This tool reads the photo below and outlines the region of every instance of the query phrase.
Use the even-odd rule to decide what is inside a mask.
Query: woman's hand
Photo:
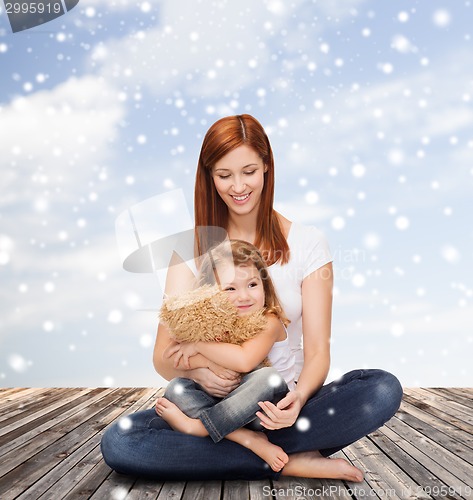
[[[240,373],[217,364],[209,360],[208,361],[208,367],[212,372],[218,376],[223,379],[229,380],[240,379]]]
[[[206,392],[215,397],[222,398],[226,396],[240,384],[240,376],[228,379],[221,378],[208,368],[198,368],[193,370],[190,378],[203,387]]]
[[[302,395],[296,391],[291,391],[281,400],[275,405],[269,401],[257,403],[263,411],[256,412],[256,415],[260,420],[263,427],[269,430],[274,430],[291,426],[295,423],[303,405]]]
[[[163,354],[163,357],[170,357],[174,355],[174,367],[177,369],[182,358],[184,369],[190,369],[191,367],[189,362],[189,358],[199,353],[196,346],[197,342],[185,342],[181,343],[174,341],[166,348]]]

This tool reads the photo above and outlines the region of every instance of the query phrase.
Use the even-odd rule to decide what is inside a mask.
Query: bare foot
[[[204,426],[200,420],[191,418],[186,415],[173,403],[165,398],[158,398],[155,406],[156,412],[162,418],[175,430],[180,432],[197,436],[208,436],[208,433]]]
[[[240,429],[238,432],[242,434],[243,439],[239,440],[240,444],[248,448],[265,461],[274,471],[279,472],[285,465],[288,462],[289,458],[282,448],[270,442],[267,437],[263,432],[254,431],[247,429]]]
[[[317,450],[313,452],[303,452],[290,455],[289,460],[282,472],[284,476],[291,476],[313,478],[323,478],[342,479],[357,482],[363,481],[363,472],[342,458],[338,458],[332,459],[323,457]]]

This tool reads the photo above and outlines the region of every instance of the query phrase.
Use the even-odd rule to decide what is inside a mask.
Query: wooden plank
[[[223,484],[223,489],[222,500],[249,500],[250,498],[249,482],[241,480],[235,480],[233,481],[225,481]]]
[[[369,439],[371,440],[400,467],[410,475],[416,484],[407,487],[406,496],[415,495],[420,491],[440,492],[445,485],[425,467],[384,434],[383,429],[374,432],[369,435]],[[446,497],[440,494],[430,493],[430,496],[435,499],[442,500]]]
[[[84,457],[72,467],[69,466],[69,471],[64,474],[57,468],[52,471],[47,479],[49,483],[54,482],[53,486],[48,490],[44,497],[51,500],[61,497],[66,493],[69,498],[119,498],[124,491],[124,485],[131,485],[135,484],[135,478],[128,476],[121,476],[112,471],[103,460],[100,449],[100,442],[104,429],[103,429],[91,439],[95,447],[92,453]],[[153,389],[134,389],[125,399],[121,401],[119,406],[110,408],[113,413],[109,418],[110,422],[135,411],[149,406],[149,402],[155,397],[157,391]],[[102,491],[111,491],[112,496],[98,494],[96,497],[93,493],[99,491],[108,475],[112,476],[115,480],[108,481]],[[131,395],[135,401],[132,405],[127,400]],[[78,458],[71,455],[71,463],[76,462]],[[77,452],[78,457],[83,452],[84,445]],[[36,482],[34,490],[39,486]],[[24,498],[31,498],[29,495]]]
[[[271,497],[264,493],[270,491],[271,487],[272,487],[271,483],[269,479],[259,480],[249,481],[249,496],[251,500],[267,500]]]
[[[8,434],[5,438],[5,443],[0,446],[0,458],[8,452],[23,445],[29,441],[33,440],[43,432],[54,427],[57,423],[61,422],[82,409],[101,399],[114,390],[112,389],[96,389],[86,393],[79,392],[75,395],[70,397],[73,399],[76,405],[68,410],[60,413],[54,417],[42,423],[38,421],[34,422],[29,427],[29,431],[20,428],[18,432]]]
[[[89,406],[66,421],[57,425],[55,431],[58,436],[54,436],[53,441],[45,444],[40,452],[35,454],[28,444],[23,453],[17,453],[9,461],[13,460],[20,463],[17,467],[1,477],[0,482],[0,498],[3,498],[3,494],[18,495],[80,447],[114,418],[114,412],[111,406],[122,395],[133,398],[133,389],[120,389],[110,395],[110,400],[106,402],[101,401]],[[46,431],[41,436],[50,432]],[[70,432],[72,428],[75,432]]]
[[[37,395],[33,393],[23,400],[12,402],[6,409],[6,413],[0,417],[2,422],[2,427],[0,430],[0,436],[3,436],[7,432],[14,428],[21,426],[23,420],[32,419],[31,416],[43,412],[43,408],[55,402],[61,401],[62,397],[67,397],[67,395],[72,394],[77,390],[73,389],[62,389],[56,390],[52,389],[46,392],[42,392]],[[17,418],[21,415],[21,419]]]
[[[163,486],[158,496],[157,500],[171,500],[180,499],[186,486],[186,482],[182,481],[166,481]]]
[[[447,421],[425,411],[423,411],[408,402],[403,401],[400,410],[397,415],[403,421],[408,422],[406,415],[410,415],[428,424],[432,427],[455,439],[456,441],[469,448],[473,451],[473,436],[470,432],[466,432]]]
[[[406,389],[406,394],[414,394],[414,397],[427,404],[439,409],[472,425],[473,425],[473,419],[472,412],[466,407],[457,403],[458,402],[449,401],[443,397],[432,393],[422,388],[418,388],[413,392]]]
[[[13,435],[16,437],[22,433],[27,427],[25,427],[33,421],[35,424],[42,423],[55,416],[63,410],[68,409],[67,402],[71,401],[77,393],[77,389],[71,389],[67,391],[58,391],[57,395],[47,399],[38,403],[34,411],[25,411],[20,413],[21,417],[14,415],[10,418],[5,420],[0,431],[0,447],[5,441],[5,439],[10,440]],[[16,429],[22,429],[15,434],[15,435],[11,433]],[[73,396],[70,400],[69,396]]]
[[[186,483],[186,485],[181,500],[219,500],[221,496],[222,486],[222,481],[190,481]]]
[[[161,482],[116,474],[103,461],[99,446],[105,424],[142,407],[151,407],[156,390],[70,389],[38,389],[0,390],[0,415],[10,427],[3,437],[17,435],[0,450],[0,499],[5,500],[80,498],[98,500],[103,498],[150,499],[190,499],[257,500],[295,498],[291,493],[297,485],[310,495],[305,498],[345,499],[380,498],[415,498],[420,499],[469,498],[467,486],[472,475],[473,428],[471,406],[473,390],[461,388],[405,389],[406,395],[397,416],[380,429],[333,456],[344,457],[366,472],[364,483],[356,483],[326,479],[282,478],[278,481],[229,481]],[[272,489],[280,490],[272,497],[270,493]],[[42,407],[35,406],[35,396]],[[11,410],[4,413],[5,405]],[[5,490],[7,483],[12,492]]]
[[[92,414],[99,411],[101,407],[119,398],[120,394],[118,390],[114,390],[109,396],[93,403],[85,405],[82,410],[75,412],[66,419],[47,429],[42,432],[33,439],[28,440],[12,449],[2,455],[2,461],[0,464],[0,478],[11,471],[13,469],[67,434],[79,424],[87,415]],[[3,448],[9,448],[8,444]],[[34,427],[34,423],[30,424]]]
[[[78,495],[83,496],[83,492],[87,492],[86,499],[115,499],[113,498],[127,499],[138,478],[128,475],[122,475],[115,472],[108,473],[103,462],[97,462],[91,472],[68,493],[68,496],[74,498]]]
[[[459,404],[467,407],[473,410],[473,402],[472,398],[464,394],[458,392],[453,389],[449,388],[426,388],[426,390],[436,395],[443,397],[449,401],[454,401]]]
[[[156,500],[164,484],[164,483],[155,481],[150,479],[146,479],[138,478],[131,489],[126,497],[126,500]]]
[[[449,390],[459,394],[461,394],[465,396],[471,398],[469,399],[473,398],[473,387],[468,387],[470,388],[464,387],[450,387]]]
[[[468,482],[464,482],[456,476],[441,464],[434,460],[433,455],[438,454],[438,450],[433,450],[421,443],[419,448],[419,441],[411,434],[397,426],[397,433],[385,424],[380,431],[390,439],[400,448],[410,455],[415,461],[423,466],[435,477],[446,485],[453,487],[460,496],[468,487]],[[409,426],[405,425],[406,429]]]
[[[352,493],[353,496],[357,498],[370,498],[375,499],[380,498],[376,491],[372,489],[366,480],[365,477],[362,482],[358,482],[344,481],[348,488],[348,494]],[[358,457],[351,450],[350,446],[332,455],[331,457],[337,457],[343,458],[348,461],[353,465],[361,470],[365,473],[363,466],[358,461]]]
[[[432,497],[421,492],[417,495],[409,493],[415,490],[418,485],[394,462],[386,455],[371,441],[366,436],[349,446],[356,452],[359,462],[365,471],[365,476],[366,480],[370,486],[379,496],[383,497],[409,499],[428,499]]]
[[[436,442],[432,439],[406,424],[399,419],[394,417],[385,425],[403,437],[404,439],[423,451],[425,450],[441,466],[446,468],[462,481],[468,484],[471,479],[473,470],[470,464],[465,461]]]
[[[457,417],[451,415],[442,410],[436,408],[410,396],[405,394],[403,398],[403,402],[408,404],[422,412],[436,417],[440,420],[447,422],[453,427],[464,431],[468,434],[473,434],[473,425],[467,423]]]
[[[273,491],[274,498],[277,500],[288,500],[300,497],[310,499],[314,496],[302,492],[307,492],[310,488],[320,490],[319,498],[325,499],[325,497],[322,493],[322,484],[320,480],[316,479],[310,479],[288,476],[280,476],[280,479],[272,481],[274,490]]]
[[[59,498],[62,494],[67,493],[75,487],[78,483],[84,479],[87,475],[99,462],[103,461],[102,455],[100,449],[100,443],[104,428],[95,435],[67,457],[24,492],[25,499],[33,497],[39,498],[41,494],[46,493],[46,498]],[[152,389],[133,390],[132,397],[137,400],[130,406],[123,406],[127,399],[120,400],[120,405],[110,407],[110,423],[116,419],[140,409],[144,406],[148,406],[150,399],[154,398],[156,391]],[[94,490],[99,487],[101,482],[93,486],[89,485],[89,489]],[[111,471],[110,467],[107,469],[107,476]],[[18,498],[22,499],[23,495]]]
[[[461,458],[472,465],[473,465],[473,450],[461,442],[451,437],[432,425],[407,412],[403,408],[396,414],[397,418],[428,438],[453,454]]]
[[[0,400],[1,402],[4,397],[8,397],[11,395],[28,390],[28,388],[14,387],[9,387],[1,388],[0,386]]]
[[[328,479],[321,479],[281,476],[279,480],[273,482],[273,486],[270,491],[277,500],[285,500],[297,498],[333,500],[335,498],[353,498],[349,488],[342,480]]]
[[[4,420],[4,415],[9,413],[11,409],[23,404],[26,401],[33,395],[35,397],[41,396],[41,394],[48,393],[52,393],[58,389],[44,388],[17,388],[15,389],[11,389],[7,392],[0,395],[0,421]]]
[[[110,472],[110,470],[104,461],[100,461],[87,475],[85,480],[79,482],[65,495],[62,494],[60,498],[66,500],[77,500],[81,499],[88,500],[93,494],[97,488],[97,485],[101,484],[103,480]],[[47,495],[47,500],[53,500],[59,498]],[[116,490],[114,493],[118,496],[122,490]],[[127,475],[122,477],[127,478]]]

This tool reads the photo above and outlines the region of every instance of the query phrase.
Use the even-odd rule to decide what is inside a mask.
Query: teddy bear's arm
[[[196,347],[198,352],[216,363],[229,369],[243,373],[247,373],[257,367],[264,359],[267,356],[273,345],[280,337],[283,327],[280,321],[276,318],[268,318],[267,324],[263,331],[240,345],[218,342],[197,342]]]

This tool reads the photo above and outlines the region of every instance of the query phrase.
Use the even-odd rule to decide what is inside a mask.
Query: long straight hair
[[[257,216],[257,227],[255,244],[261,251],[268,266],[276,262],[283,264],[289,261],[289,247],[273,206],[274,192],[274,160],[269,140],[261,124],[249,114],[224,117],[212,125],[205,136],[200,153],[196,175],[194,199],[195,226],[216,226],[228,229],[228,208],[217,192],[213,181],[212,170],[216,163],[227,154],[243,144],[250,147],[259,155],[267,169],[264,175],[264,183]],[[204,254],[210,246],[196,231],[196,236],[199,256]]]
[[[218,275],[220,266],[232,265],[236,268],[241,266],[245,267],[254,266],[256,269],[261,279],[265,296],[264,305],[264,312],[274,314],[287,326],[290,322],[285,314],[278,297],[266,264],[262,255],[256,246],[242,240],[225,240],[225,241],[209,249],[203,257],[200,266],[198,277],[198,281],[199,285],[221,285]]]

